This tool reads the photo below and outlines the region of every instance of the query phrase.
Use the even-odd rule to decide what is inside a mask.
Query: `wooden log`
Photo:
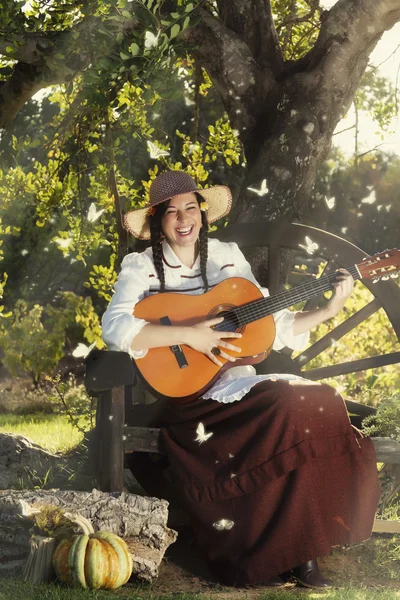
[[[52,504],[74,513],[78,513],[90,520],[95,530],[106,530],[123,537],[132,553],[137,577],[145,581],[150,581],[156,576],[166,549],[177,537],[177,533],[167,527],[168,513],[168,503],[164,500],[131,494],[112,495],[95,490],[91,492],[62,491],[58,490],[41,491],[26,491],[7,490],[0,492],[0,571],[12,568],[22,569],[29,549],[30,529],[33,523],[24,516],[26,505]]]

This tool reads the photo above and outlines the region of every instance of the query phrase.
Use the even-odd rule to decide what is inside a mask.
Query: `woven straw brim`
[[[212,223],[227,215],[231,209],[232,201],[232,195],[230,189],[225,186],[216,186],[206,189],[199,189],[194,191],[199,192],[208,204],[207,217],[209,223]],[[150,239],[150,229],[148,211],[150,206],[149,203],[146,207],[128,212],[124,217],[124,227],[136,238],[144,240]]]

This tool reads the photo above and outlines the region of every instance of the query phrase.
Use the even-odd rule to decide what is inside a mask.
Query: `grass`
[[[76,447],[82,440],[83,434],[73,427],[68,418],[60,414],[35,413],[30,415],[19,415],[12,413],[0,414],[0,432],[16,434],[25,436],[47,450],[58,453],[67,453]]]
[[[14,579],[1,579],[0,584],[0,600],[104,600],[108,598],[115,600],[205,600],[209,599],[240,600],[244,599],[271,600],[289,600],[293,598],[306,599],[341,600],[400,600],[400,590],[389,590],[381,589],[373,590],[360,586],[352,586],[324,591],[307,590],[294,587],[289,587],[284,590],[269,591],[261,588],[257,588],[245,590],[236,590],[229,588],[224,591],[207,592],[199,594],[176,593],[163,595],[153,594],[150,587],[128,585],[116,591],[98,590],[100,591],[65,588],[55,584],[35,585],[24,583]]]

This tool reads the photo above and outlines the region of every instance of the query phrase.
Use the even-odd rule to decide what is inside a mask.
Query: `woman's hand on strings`
[[[236,352],[241,352],[241,348],[230,343],[225,339],[232,338],[241,338],[242,334],[234,332],[221,332],[211,328],[224,320],[223,316],[200,322],[190,327],[189,335],[186,344],[196,350],[203,353],[213,362],[220,367],[224,364],[217,358],[221,357],[232,362],[236,361],[236,358],[226,353],[224,349]]]
[[[350,273],[345,269],[342,268],[338,270],[336,278],[332,285],[334,289],[332,296],[328,303],[326,308],[329,313],[330,317],[334,316],[341,310],[353,291],[354,285],[354,280]]]

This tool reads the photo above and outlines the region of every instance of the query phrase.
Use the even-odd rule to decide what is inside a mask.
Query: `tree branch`
[[[49,52],[53,46],[52,35],[47,32],[46,33],[32,32],[27,32],[24,34],[8,34],[5,32],[0,31],[0,34],[4,35],[4,40],[0,44],[0,55],[3,55],[8,58],[14,60],[27,64],[38,64],[40,61],[42,56]],[[6,48],[11,46],[15,49],[11,55]]]
[[[268,68],[275,76],[279,75],[283,65],[283,59],[276,32],[270,4],[270,0],[217,0],[221,20],[224,25],[240,36],[249,48],[255,61],[260,68]]]
[[[0,83],[0,129],[8,126],[13,120],[23,105],[39,90],[50,85],[64,83],[86,68],[93,61],[89,40],[95,30],[103,23],[100,17],[87,17],[70,29],[58,32],[34,33],[27,32],[16,35],[9,35],[5,42],[0,44],[0,54],[6,54],[6,47],[17,41],[12,56],[7,52],[7,57],[21,61],[14,65],[13,72],[8,79]],[[121,20],[121,30],[128,36],[129,31],[137,27],[137,21],[132,13],[132,19]],[[116,43],[115,35],[110,36],[108,52],[112,51]],[[99,51],[102,55],[107,54],[107,49],[103,45]]]
[[[396,22],[400,21],[400,8],[398,0],[339,0],[323,19],[319,37],[314,47],[303,61],[307,63],[306,71],[318,74],[319,86],[321,91],[330,89],[338,110],[338,119],[346,112],[363,75],[368,62],[369,56],[384,32],[392,27]]]
[[[43,80],[43,75],[34,65],[21,64],[17,64],[11,77],[5,81],[0,83],[0,128],[7,128],[23,106],[34,94],[47,85]]]
[[[268,92],[276,87],[275,78],[271,70],[261,70],[256,63],[248,46],[239,35],[229,28],[219,19],[202,10],[200,11],[201,21],[193,28],[185,30],[181,37],[193,47],[191,52],[199,62],[208,72],[222,100],[230,118],[232,126],[238,129],[246,128],[255,124],[258,113],[264,108],[260,105]]]

